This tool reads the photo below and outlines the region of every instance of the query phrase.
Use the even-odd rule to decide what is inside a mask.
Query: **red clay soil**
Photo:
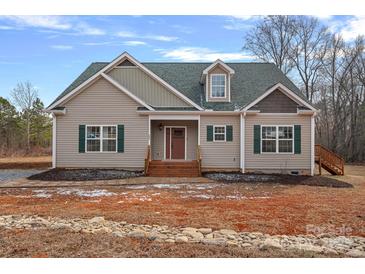
[[[103,216],[107,219],[142,224],[155,224],[175,226],[211,227],[215,229],[226,228],[242,231],[258,231],[271,234],[286,234],[290,235],[311,233],[307,229],[315,226],[323,232],[334,232],[338,234],[365,236],[365,184],[364,177],[347,176],[341,178],[354,185],[354,188],[334,188],[307,186],[296,186],[261,184],[226,184],[222,186],[200,190],[185,187],[178,189],[149,187],[142,189],[132,189],[123,187],[103,188],[116,194],[112,196],[94,197],[83,197],[72,195],[62,195],[54,194],[49,198],[43,198],[35,197],[31,190],[7,189],[0,190],[0,209],[1,215],[10,214],[37,214],[43,216],[75,217],[90,218],[96,216]]]

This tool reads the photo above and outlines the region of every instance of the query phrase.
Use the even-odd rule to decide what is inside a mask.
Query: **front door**
[[[166,154],[166,159],[175,160],[185,160],[185,141],[186,131],[184,127],[167,127],[166,130],[166,150],[165,148]]]

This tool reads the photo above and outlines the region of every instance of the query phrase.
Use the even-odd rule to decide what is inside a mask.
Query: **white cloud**
[[[88,24],[78,19],[78,17],[52,16],[2,16],[0,17],[8,21],[14,25],[14,27],[27,28],[38,28],[44,30],[53,31],[57,32],[61,34],[67,34],[90,35],[103,35],[106,33],[104,31],[98,28],[92,27]],[[67,31],[66,33],[62,33],[62,31]]]
[[[120,37],[127,38],[132,38],[137,37],[137,34],[133,32],[125,31],[121,31],[116,34],[116,35]]]
[[[247,61],[255,59],[253,56],[247,55],[243,53],[237,52],[220,52],[212,50],[207,48],[197,47],[182,47],[177,49],[169,50],[165,50],[161,49],[155,50],[163,54],[164,59],[165,58],[187,62],[200,61],[210,61],[208,62],[214,61],[218,59],[225,61],[234,61],[232,60],[241,61]]]
[[[52,45],[51,48],[58,50],[69,50],[73,49],[73,46],[67,45]]]
[[[136,41],[130,40],[132,41],[127,41],[123,43],[124,45],[129,46],[138,46],[147,45],[147,43],[142,41]]]
[[[9,26],[4,25],[0,25],[0,30],[11,30],[16,29],[16,28]]]
[[[161,35],[154,35],[150,34],[146,35],[140,35],[134,32],[126,31],[121,31],[116,34],[116,35],[120,37],[127,38],[132,38],[143,39],[154,40],[158,41],[169,42],[174,41],[178,39],[178,37]]]
[[[354,16],[354,17],[344,22],[344,26],[343,24],[341,28],[340,26],[340,32],[346,41],[355,39],[357,36],[361,35],[365,35],[365,16]]]
[[[86,42],[82,43],[82,45],[87,46],[100,46],[109,45],[113,43],[109,41],[105,41],[103,42]]]
[[[247,29],[252,26],[251,22],[247,22],[249,21],[259,17],[261,16],[243,15],[240,16],[238,15],[234,16],[231,16],[227,19],[225,24],[222,27],[228,30],[243,30]]]
[[[4,16],[3,18],[7,19],[12,22],[19,26],[24,27],[35,27],[52,29],[57,30],[67,30],[71,29],[72,25],[71,24],[66,22],[62,17],[58,16]]]

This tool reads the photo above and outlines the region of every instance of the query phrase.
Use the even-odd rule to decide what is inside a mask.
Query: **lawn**
[[[279,234],[291,235],[308,234],[308,227],[316,227],[323,231],[342,235],[365,236],[365,173],[362,168],[353,167],[355,175],[351,175],[351,167],[347,167],[347,175],[334,178],[352,184],[354,188],[338,188],[288,184],[248,183],[239,183],[167,184],[162,180],[157,184],[94,188],[86,187],[35,189],[0,189],[0,211],[2,215],[11,214],[39,215],[45,217],[50,216],[66,218],[90,218],[103,215],[105,219],[138,224],[159,225],[167,225],[171,227],[210,227],[214,229],[232,229],[238,231],[261,232],[273,235]],[[143,256],[143,250],[150,248],[151,253],[158,257],[164,254],[152,251],[162,245],[174,249],[171,256],[193,256],[197,254],[190,250],[183,254],[179,247],[172,247],[166,243],[151,244],[149,248],[147,242],[137,242],[130,240],[141,249],[137,252],[125,253],[121,251],[116,253],[104,253],[108,256],[118,256],[122,254]],[[221,248],[215,249],[209,246],[206,256],[213,256],[211,252],[217,256],[247,256],[247,254]],[[40,237],[37,232],[13,231],[23,237]],[[88,256],[93,253],[81,252],[79,256]],[[113,240],[109,238],[109,242],[105,244],[107,249]],[[27,244],[30,249],[35,248],[36,244]],[[87,243],[91,236],[82,236]],[[2,231],[3,237],[13,237]],[[53,235],[51,231],[42,233],[46,235]],[[188,244],[189,248],[197,249],[194,245]],[[66,250],[66,254],[77,254]],[[272,256],[286,256],[282,253]],[[64,238],[68,237],[66,232]]]

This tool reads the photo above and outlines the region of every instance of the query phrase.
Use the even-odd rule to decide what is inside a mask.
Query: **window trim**
[[[227,74],[223,73],[212,73],[214,74],[210,74],[210,98],[215,99],[227,99]],[[224,96],[213,96],[213,84],[212,80],[213,76],[221,76],[223,75],[224,77],[224,83],[225,81],[224,88]]]
[[[289,155],[294,154],[294,125],[260,125],[260,154],[287,154]],[[275,127],[276,129],[276,134],[275,139],[270,139],[276,141],[276,152],[264,152],[262,151],[263,147],[262,128],[264,127]],[[292,129],[292,139],[279,139],[279,132],[278,128],[281,127],[291,127]],[[279,140],[292,140],[292,152],[279,152]],[[267,140],[269,139],[264,139]]]
[[[113,124],[111,125],[85,125],[85,153],[117,153],[118,149],[118,125]],[[88,141],[87,135],[87,131],[88,127],[99,127],[100,129],[100,138],[95,140],[100,140],[100,150],[98,151],[88,151],[87,146],[87,141]],[[116,135],[115,139],[116,143],[115,151],[103,151],[103,140],[114,140],[114,138],[103,138],[103,127],[115,127],[116,129]],[[90,139],[88,140],[93,140],[94,139]]]
[[[226,142],[226,133],[227,135],[226,125],[213,125],[213,142]],[[224,135],[224,140],[216,140],[215,137],[215,128],[218,127],[224,127]],[[219,134],[223,134],[223,133],[216,133]]]

